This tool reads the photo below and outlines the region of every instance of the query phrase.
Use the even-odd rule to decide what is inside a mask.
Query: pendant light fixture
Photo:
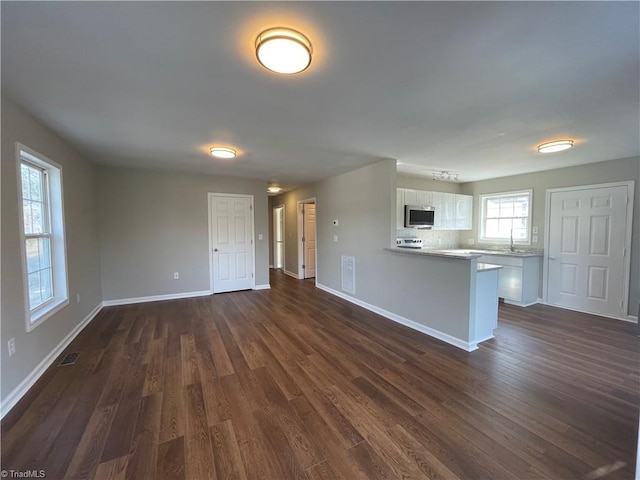
[[[303,71],[310,65],[312,56],[312,47],[308,38],[301,33],[291,29],[283,27],[275,27],[263,31],[257,38],[255,44],[257,60],[266,68],[277,73],[286,74],[295,74]]]
[[[569,149],[573,146],[573,140],[561,140],[557,141],[545,143],[538,145],[537,149],[539,153],[553,153],[563,151]]]

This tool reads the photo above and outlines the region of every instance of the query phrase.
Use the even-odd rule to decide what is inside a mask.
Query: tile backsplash
[[[407,228],[403,229],[397,229],[397,238],[420,238],[423,242],[423,248],[435,248],[442,249],[457,248],[460,240],[460,231],[430,230],[422,230],[411,228]]]

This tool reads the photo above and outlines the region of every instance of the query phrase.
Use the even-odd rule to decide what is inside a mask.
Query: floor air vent
[[[77,353],[71,353],[66,355],[60,363],[59,366],[71,365],[75,363],[77,358],[80,354],[76,352]]]

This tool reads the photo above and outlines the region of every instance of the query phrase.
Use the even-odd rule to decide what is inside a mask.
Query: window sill
[[[69,304],[69,298],[61,298],[59,299],[55,299],[49,303],[43,308],[29,314],[27,325],[27,332],[31,332],[38,326],[45,322],[49,318],[61,310]]]
[[[506,246],[510,246],[510,240],[498,239],[481,238],[477,240],[479,244],[489,244]],[[531,241],[514,241],[513,244],[515,246],[531,246]]]

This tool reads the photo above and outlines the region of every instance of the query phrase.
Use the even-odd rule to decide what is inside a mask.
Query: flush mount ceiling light
[[[255,44],[257,60],[266,68],[277,73],[286,74],[294,74],[305,70],[311,64],[312,51],[312,47],[308,38],[302,34],[294,30],[282,27],[278,27],[265,30],[257,37]]]
[[[561,140],[557,141],[545,143],[538,146],[537,149],[539,153],[553,153],[558,152],[569,149],[573,146],[573,140]]]
[[[267,190],[270,193],[279,193],[282,189],[281,187],[277,186],[273,185],[275,186],[269,186]]]
[[[225,147],[212,147],[210,150],[211,155],[218,158],[225,158],[223,159],[235,158],[237,154],[235,150],[231,148]]]

